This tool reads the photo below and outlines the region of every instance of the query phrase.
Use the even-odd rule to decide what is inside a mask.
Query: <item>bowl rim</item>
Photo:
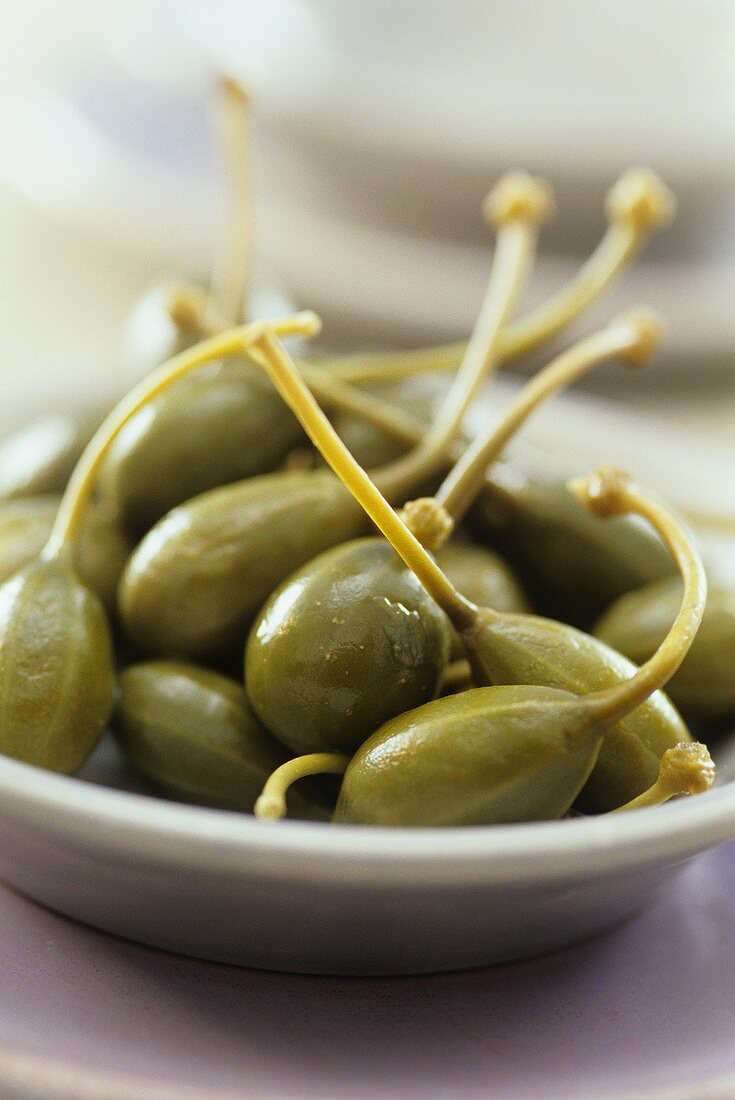
[[[662,860],[684,860],[712,846],[735,838],[735,781],[697,796],[625,814],[553,821],[490,826],[401,828],[366,826],[334,826],[324,822],[258,821],[249,814],[167,801],[152,795],[133,793],[50,772],[10,758],[0,756],[0,816],[23,821],[84,848],[105,849],[119,858],[146,858],[172,868],[197,862],[212,870],[228,873],[258,869],[272,875],[311,877],[316,871],[337,877],[358,867],[366,876],[427,883],[472,878],[511,880],[526,879],[531,869],[535,880],[593,873],[603,867],[609,871]]]

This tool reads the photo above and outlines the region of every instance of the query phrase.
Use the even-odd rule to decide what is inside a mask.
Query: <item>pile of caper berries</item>
[[[609,191],[606,234],[578,274],[533,312],[518,317],[515,308],[533,263],[539,230],[553,209],[549,187],[523,172],[508,173],[490,192],[483,211],[497,238],[487,291],[466,344],[329,358],[303,350],[321,324],[313,313],[247,323],[245,148],[233,164],[231,223],[210,284],[159,287],[136,312],[134,347],[142,380],[108,413],[44,417],[0,445],[0,751],[14,759],[68,774],[79,769],[110,724],[126,758],[152,790],[190,802],[276,817],[394,826],[480,825],[551,819],[651,805],[711,786],[715,766],[674,705],[695,723],[735,715],[735,594],[721,587],[709,592],[698,548],[676,516],[619,470],[603,469],[567,485],[507,463],[504,450],[537,406],[604,360],[642,367],[658,346],[659,323],[642,309],[621,316],[557,354],[521,389],[510,408],[470,441],[462,432],[466,414],[481,393],[489,408],[497,368],[550,342],[579,317],[674,210],[672,197],[657,176],[641,170],[626,172]],[[237,143],[248,101],[231,80],[220,87],[226,132]]]

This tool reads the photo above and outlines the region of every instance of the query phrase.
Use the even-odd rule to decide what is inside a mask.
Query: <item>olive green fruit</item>
[[[668,683],[667,692],[678,707],[691,717],[709,719],[725,718],[735,714],[735,590],[713,586],[708,592],[706,608],[700,628],[690,650],[678,671]],[[647,660],[665,637],[680,605],[682,586],[680,579],[671,578],[654,582],[621,597],[609,608],[595,626],[594,634],[637,664]]]
[[[112,711],[115,685],[111,639],[105,615],[98,598],[81,585],[71,568],[57,561],[37,561],[0,585],[0,752],[16,759],[58,772],[71,773],[81,765],[102,734]]]
[[[337,432],[350,452],[363,468],[374,469],[388,464],[406,453],[410,448],[409,444],[402,443],[379,426],[361,417],[346,411],[338,411],[330,417]],[[434,417],[439,396],[427,378],[420,376],[363,386],[366,391],[397,407],[408,411],[428,424]]]
[[[489,606],[499,611],[526,612],[530,610],[529,601],[513,569],[501,556],[488,548],[472,542],[455,538],[436,552],[436,560],[457,590],[478,606]]]
[[[117,519],[103,506],[92,506],[85,515],[74,551],[74,562],[80,581],[98,596],[108,611],[114,611],[116,607],[116,590],[126,562],[132,550],[132,543],[121,529]],[[60,498],[52,495],[40,495],[0,503],[0,583],[37,558],[48,540],[58,508]]]
[[[533,480],[519,475],[494,487],[487,485],[472,510],[471,523],[476,536],[486,539],[512,561],[535,605],[545,614],[587,629],[606,606],[621,595],[650,581],[676,573],[673,563],[662,542],[652,530],[635,517],[621,516],[602,523],[579,507],[563,483],[550,480]]]
[[[216,375],[185,380],[150,401],[120,432],[106,460],[102,477],[102,494],[114,504],[132,530],[145,531],[172,508],[208,490],[275,469],[304,433],[263,372],[242,360],[223,367]]]
[[[294,573],[269,597],[253,625],[246,648],[245,681],[254,708],[268,729],[294,752],[352,751],[384,721],[437,696],[449,651],[449,622],[415,576],[382,538],[367,538],[351,541],[324,552]]]
[[[76,416],[60,414],[47,415],[39,418],[7,438],[0,445],[0,500],[8,500],[41,494],[59,493],[64,489],[74,467],[101,417],[91,413],[84,413]]]
[[[591,770],[605,728],[583,698],[545,686],[479,687],[426,704],[387,723],[359,748],[347,767],[334,817],[334,822],[388,826],[484,825],[560,818],[569,810]]]
[[[461,634],[476,682],[480,684],[535,684],[559,689],[579,695],[611,687],[633,676],[637,668],[629,660],[597,639],[571,626],[531,615],[497,614],[481,608],[470,627]],[[596,763],[582,794],[580,807],[589,812],[605,811],[629,801],[655,782],[663,752],[677,743],[691,740],[687,727],[663,691],[655,691],[648,699],[610,727],[606,734]]]
[[[170,656],[197,656],[244,645],[247,629],[267,597],[287,576],[323,550],[361,534],[368,525],[363,512],[340,482],[326,470],[267,474],[205,493],[170,512],[150,530],[131,556],[120,583],[119,604],[124,629],[132,642],[151,653]]]
[[[250,812],[269,774],[285,760],[284,750],[263,728],[253,711],[243,687],[224,675],[181,662],[151,661],[132,666],[122,673],[113,729],[126,756],[139,773],[159,787],[181,799],[195,803]],[[326,809],[301,787],[288,802],[297,816],[326,817]]]

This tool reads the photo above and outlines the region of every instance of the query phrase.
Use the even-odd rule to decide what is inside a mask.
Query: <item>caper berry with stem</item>
[[[296,752],[337,750],[351,751],[385,720],[432,698],[439,691],[447,653],[437,642],[440,624],[430,612],[433,604],[413,574],[401,568],[383,539],[372,539],[336,548],[297,571],[269,598],[252,627],[246,650],[245,673],[251,699],[262,721],[276,736]],[[483,469],[541,399],[612,353],[630,354],[631,343],[640,343],[645,325],[622,321],[553,362],[525,390],[499,426],[472,446],[441,487],[436,498],[448,500],[461,513],[471,497],[476,472]],[[282,390],[299,416],[307,403],[293,365],[266,333],[252,343],[252,355],[268,369],[277,384],[291,386],[290,394]],[[453,524],[433,500],[408,504],[402,515],[423,546],[439,552]],[[386,615],[386,609],[403,610],[404,614]]]
[[[439,567],[385,500],[379,489],[353,460],[320,411],[284,350],[260,333],[255,337],[264,366],[330,465],[444,611],[461,636],[478,685],[524,683],[554,687],[580,694],[610,687],[631,676],[635,668],[625,658],[593,638],[567,625],[533,616],[505,614],[469,603],[455,590]],[[583,795],[586,809],[605,810],[628,801],[653,783],[661,755],[671,745],[690,738],[685,725],[663,693],[658,692],[611,728]],[[600,357],[615,354],[637,361],[650,354],[656,343],[656,328],[649,317],[629,317],[581,343],[569,353],[572,362],[589,356],[592,347]],[[487,464],[486,441],[479,440],[445,482],[445,499],[453,503],[471,500],[470,490]],[[627,494],[618,491],[618,499],[628,500],[630,507],[617,509],[642,515],[669,541],[679,529],[665,511],[631,488]],[[504,431],[513,431],[513,416],[504,423]],[[514,415],[522,416],[523,404],[519,402]],[[610,478],[616,487],[620,476],[612,474]],[[562,367],[558,362],[551,376]]]
[[[690,545],[672,529],[672,544],[685,580],[685,594],[674,625],[654,657],[627,680],[586,694],[536,685],[486,686],[432,702],[392,719],[364,743],[350,760],[343,759],[344,778],[334,817],[334,822],[391,826],[487,825],[561,818],[567,813],[591,772],[606,731],[661,687],[681,663],[694,637],[704,609],[706,582],[701,561]],[[256,805],[256,814],[279,817],[286,786],[301,774],[312,774],[318,761],[309,755],[272,775]],[[628,507],[637,492],[624,479],[597,476],[577,487],[606,510]],[[682,768],[675,763],[688,747],[677,746],[677,754],[669,753],[655,789],[647,791],[635,804],[658,801],[682,790]],[[711,763],[706,769],[684,765],[686,789],[702,790],[711,782]],[[332,771],[339,766],[336,758],[326,762]]]
[[[433,697],[440,689],[447,652],[437,645],[439,633],[435,615],[427,616],[432,604],[412,573],[396,568],[396,559],[382,538],[343,545],[313,560],[286,580],[269,598],[252,627],[246,649],[245,674],[251,699],[265,725],[295,752],[355,749],[383,720]],[[501,424],[472,447],[436,495],[454,503],[459,513],[469,501],[475,470],[483,468],[542,399],[612,353],[630,354],[631,341],[640,342],[648,330],[643,320],[620,322],[556,360],[528,385]],[[402,515],[423,546],[465,566],[459,570],[460,581],[473,577],[475,594],[498,610],[526,610],[521,596],[498,581],[497,563],[488,588],[477,584],[477,559],[484,559],[486,552],[463,546],[441,548],[453,524],[433,500],[408,504]],[[294,365],[279,355],[277,346],[265,336],[253,342],[252,354],[279,380],[295,380]],[[294,393],[293,408],[303,407],[303,394]],[[403,614],[386,615],[386,609],[401,610]],[[500,595],[500,604],[489,598]]]
[[[365,517],[336,478],[324,470],[267,475],[206,493],[167,514],[144,538],[130,560],[120,586],[120,609],[125,629],[132,641],[149,652],[195,657],[239,644],[254,616],[277,584],[319,552],[366,531]],[[549,198],[545,185],[519,172],[504,177],[490,194],[487,205],[488,218],[498,226],[498,244],[486,295],[469,348],[435,423],[407,456],[373,473],[376,481],[391,499],[401,501],[445,467],[447,451],[480,384],[497,365],[496,349],[505,323],[533,254],[539,224],[548,212]],[[242,346],[251,357],[258,354],[251,338]],[[263,321],[258,331],[267,334],[269,326]]]
[[[204,362],[242,348],[243,332],[239,330],[225,338],[215,338],[166,364],[133,390],[106,419],[85,450],[69,481],[47,542],[38,559],[0,585],[0,751],[23,761],[66,773],[79,767],[96,743],[111,714],[114,688],[113,658],[109,627],[99,599],[80,582],[74,568],[74,553],[100,465],[118,431],[150,397]],[[313,331],[314,317],[302,314],[279,325],[285,333]]]

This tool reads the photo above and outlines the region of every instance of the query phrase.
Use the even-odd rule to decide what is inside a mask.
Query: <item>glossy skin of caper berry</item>
[[[735,590],[714,586],[709,590],[702,624],[682,665],[667,686],[667,692],[684,713],[694,718],[713,719],[725,718],[735,714]],[[609,608],[595,626],[594,634],[638,665],[647,660],[660,644],[676,614],[681,600],[681,583],[676,577],[655,582],[623,596]]]
[[[208,490],[275,469],[293,446],[303,438],[303,431],[262,372],[244,361],[225,364],[216,374],[183,381],[147,404],[124,428],[111,448],[102,473],[102,492],[119,511],[132,530],[144,532],[172,508]]]
[[[601,733],[585,712],[584,700],[554,689],[531,686],[473,688],[460,695],[437,700],[402,715],[383,726],[357,750],[346,771],[334,817],[335,822],[396,826],[486,825],[560,818],[567,812],[590,772]]]
[[[60,561],[35,561],[0,586],[0,751],[9,756],[50,770],[68,773],[75,771],[92,751],[106,725],[113,707],[114,683],[112,647],[107,620],[98,598],[82,586],[70,568]]]
[[[480,496],[472,512],[471,523],[477,536],[488,540],[512,561],[537,608],[551,617],[587,629],[607,605],[623,594],[645,583],[675,573],[672,561],[660,539],[644,525],[629,517],[614,518],[603,524],[580,508],[561,482],[525,478],[516,485],[503,485],[500,492],[488,486]]]
[[[131,666],[122,673],[113,729],[128,761],[147,779],[173,796],[189,802],[250,812],[267,776],[287,758],[283,747],[271,737],[258,720],[242,687],[226,676],[184,662],[150,661]],[[328,814],[323,804],[308,796],[308,786],[299,785],[289,802],[295,816],[323,818]]]
[[[208,492],[171,511],[147,534],[129,560],[119,588],[119,609],[127,636],[137,645],[152,654],[187,656],[216,653],[243,646],[251,622],[266,599],[287,576],[321,551],[362,533],[368,525],[363,512],[333,474],[322,470],[269,474]]]
[[[246,683],[253,706],[268,729],[296,754],[321,751],[351,752],[385,720],[436,697],[449,653],[449,622],[418,581],[383,539],[370,538],[352,541],[325,552],[292,575],[269,598],[251,629],[245,659]]]

